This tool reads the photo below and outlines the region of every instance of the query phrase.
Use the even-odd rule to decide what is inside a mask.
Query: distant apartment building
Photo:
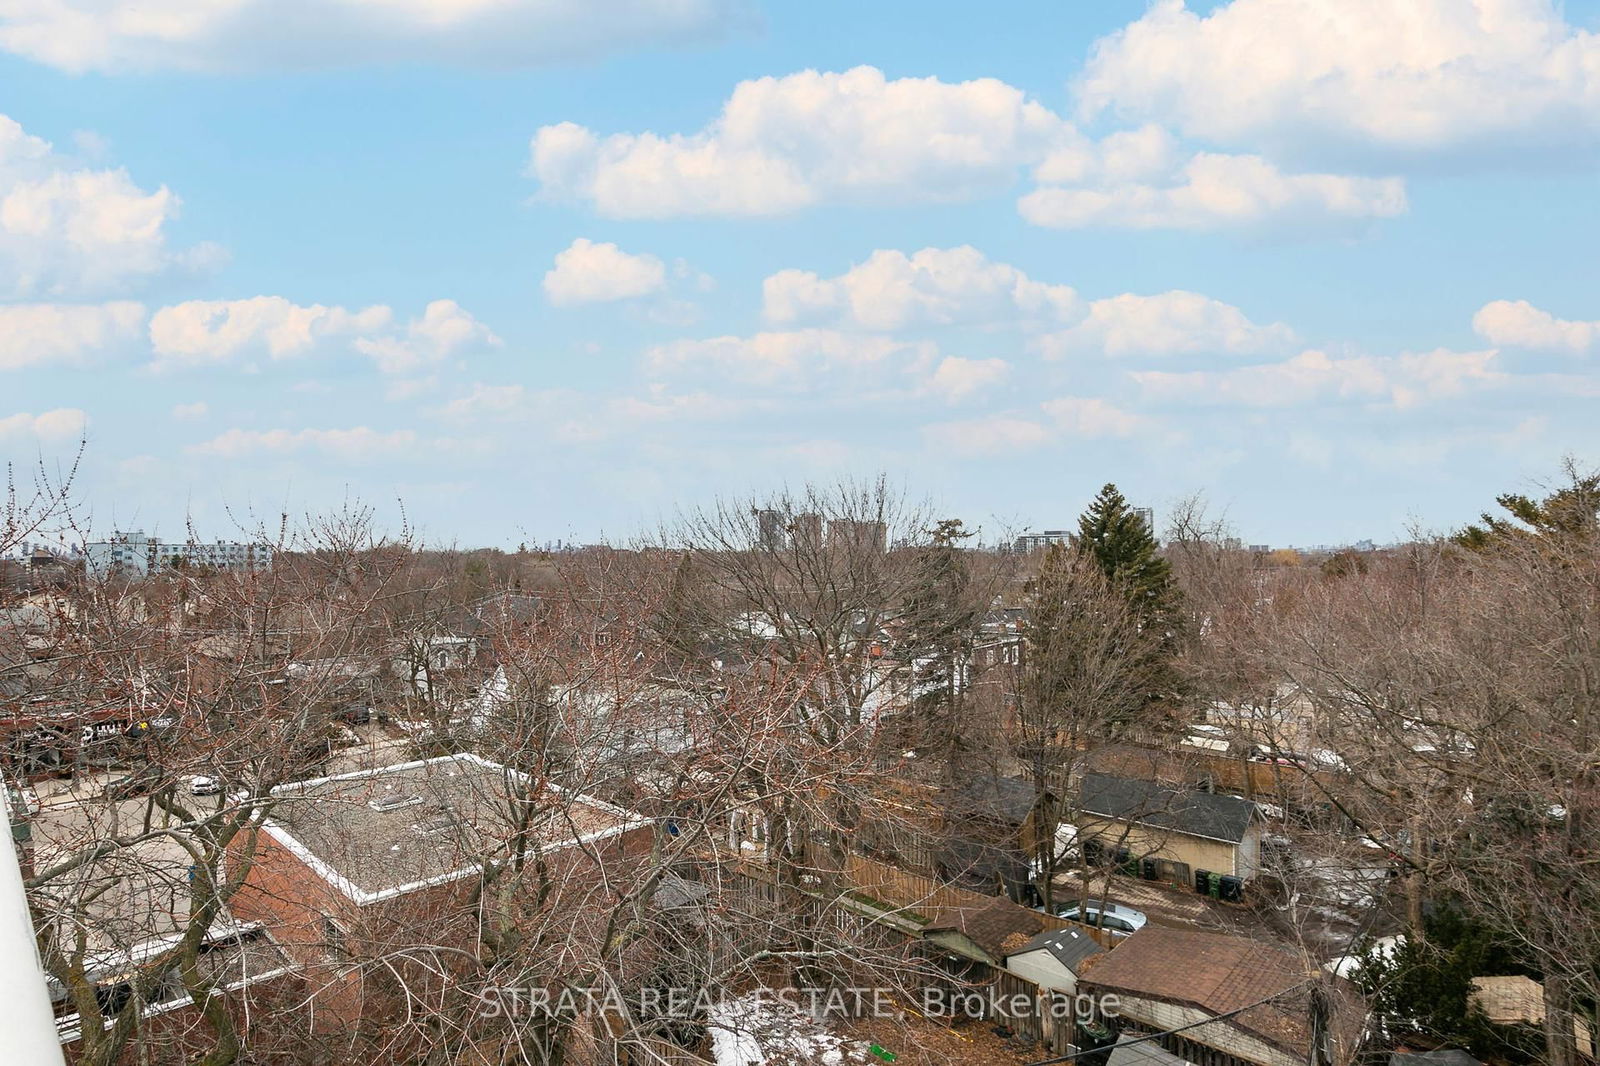
[[[786,545],[787,537],[787,524],[783,512],[775,509],[761,509],[756,512],[758,548],[767,552],[781,551]]]
[[[822,516],[816,513],[808,512],[794,515],[790,530],[793,546],[799,549],[814,550],[821,547],[823,540],[822,536],[823,522]]]
[[[885,522],[848,519],[833,519],[827,523],[827,537],[829,547],[837,549],[858,549],[873,553],[883,553],[887,547],[887,526]]]
[[[248,544],[233,542],[196,543],[166,543],[141,531],[115,532],[109,540],[87,543],[84,550],[85,566],[90,577],[104,577],[116,574],[127,576],[145,576],[168,568],[187,567],[250,571],[270,568],[274,549],[265,543]]]
[[[1066,530],[1047,530],[1040,532],[1023,534],[1015,539],[1014,548],[1016,552],[1025,554],[1033,551],[1047,548],[1054,545],[1070,546],[1073,534]]]
[[[1070,546],[1075,535],[1074,531],[1058,529],[1024,533],[1015,539],[1013,549],[1016,553],[1024,554],[1049,547],[1053,545]],[[1139,518],[1148,530],[1153,534],[1155,530],[1152,508],[1131,508],[1130,512]]]

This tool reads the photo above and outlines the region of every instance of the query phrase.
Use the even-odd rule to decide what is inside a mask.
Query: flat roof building
[[[168,568],[199,567],[222,570],[254,571],[268,569],[272,564],[274,549],[267,543],[243,543],[222,541],[210,543],[190,542],[168,543],[139,531],[119,532],[107,540],[87,543],[84,548],[85,566],[89,577],[102,578],[117,574],[129,577],[142,577]]]
[[[360,906],[479,874],[485,861],[504,856],[508,842],[521,832],[530,832],[533,849],[548,851],[604,841],[649,824],[641,816],[595,798],[545,785],[550,801],[526,828],[518,823],[518,806],[528,780],[520,772],[470,754],[455,754],[284,785],[272,790],[273,804],[262,832],[296,857],[312,872]]]

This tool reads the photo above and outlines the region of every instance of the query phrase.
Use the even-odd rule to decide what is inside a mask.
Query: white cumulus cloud
[[[6,0],[0,4],[0,48],[70,72],[142,70],[229,72],[415,61],[500,68],[565,63],[639,45],[689,43],[719,36],[743,17],[744,5],[736,0],[615,0],[602,6],[577,0]]]
[[[1318,350],[1307,350],[1285,361],[1212,372],[1141,371],[1130,375],[1152,399],[1190,404],[1250,407],[1295,407],[1332,399],[1388,404],[1400,409],[1414,407],[1431,400],[1458,395],[1471,385],[1490,386],[1506,382],[1507,376],[1496,367],[1496,351],[1461,352],[1439,349],[1387,357],[1360,355],[1337,357]]]
[[[126,350],[140,338],[145,319],[145,309],[140,303],[123,301],[97,305],[39,304],[0,305],[0,371],[51,365],[83,365],[107,354]]]
[[[1037,225],[1201,229],[1355,221],[1392,216],[1407,209],[1400,178],[1286,172],[1262,156],[1196,152],[1154,124],[1115,133],[1097,142],[1014,86],[988,77],[954,84],[934,78],[887,79],[877,68],[862,66],[841,73],[808,71],[738,83],[717,118],[696,133],[599,133],[569,121],[540,128],[532,140],[529,168],[546,197],[585,201],[606,217],[754,216],[789,213],[820,203],[904,204],[954,201],[1007,191],[1028,168],[1040,186],[1018,202],[1023,217]]]
[[[897,370],[910,374],[924,373],[933,366],[935,354],[931,344],[910,343],[882,336],[845,333],[821,328],[800,330],[764,332],[745,337],[730,335],[704,339],[682,339],[654,347],[646,353],[646,368],[653,374],[711,373],[722,379],[752,384],[815,387],[828,375],[861,376],[864,372]]]
[[[1418,153],[1516,147],[1593,149],[1600,131],[1600,37],[1569,25],[1551,0],[1234,0],[1202,15],[1179,0],[1158,0],[1140,19],[1098,42],[1077,87],[1086,110],[1160,122],[1199,138],[1313,155],[1332,147],[1393,160],[1414,158]]]
[[[1288,348],[1295,341],[1293,330],[1280,323],[1258,325],[1236,307],[1196,293],[1178,290],[1147,296],[1124,294],[1091,302],[1083,319],[1070,327],[1038,338],[1038,346],[1045,355],[1056,358],[1086,354],[1103,354],[1114,357],[1201,354],[1249,355],[1270,353]]]
[[[410,320],[404,331],[386,335],[359,335],[352,344],[355,350],[372,358],[380,370],[386,373],[409,373],[463,354],[498,347],[503,343],[491,330],[451,299],[430,301],[421,317]]]
[[[159,309],[150,319],[150,340],[159,364],[222,364],[238,358],[266,357],[275,360],[308,354],[325,337],[347,337],[388,327],[393,315],[388,307],[373,306],[356,312],[320,305],[299,306],[280,296],[261,296],[231,301],[194,300]]]
[[[1287,225],[1308,226],[1336,221],[1355,222],[1404,214],[1408,205],[1403,180],[1392,177],[1376,178],[1323,173],[1286,173],[1261,156],[1201,152],[1149,180],[1107,180],[1104,173],[1082,185],[1043,185],[1019,199],[1018,210],[1027,221],[1050,228],[1110,227],[1114,228],[1203,230]],[[1059,157],[1040,168],[1042,174],[1070,172],[1071,166]]]
[[[541,128],[532,140],[530,170],[547,196],[588,201],[607,217],[737,216],[782,214],[824,201],[947,201],[1007,188],[1021,167],[1043,158],[1065,129],[1061,119],[1014,87],[989,77],[954,84],[934,78],[887,79],[880,70],[864,65],[841,73],[811,71],[739,82],[714,122],[692,134],[625,133],[602,136],[570,122]]]
[[[1588,353],[1600,343],[1600,321],[1563,320],[1525,301],[1496,300],[1484,305],[1474,316],[1472,322],[1475,332],[1490,343],[1503,346],[1562,352],[1577,355]]]
[[[40,443],[59,443],[82,436],[88,421],[86,413],[80,409],[60,408],[36,414],[19,413],[8,416],[0,416],[0,439],[11,440],[25,440],[31,438]]]
[[[990,260],[975,248],[963,246],[949,249],[926,248],[909,255],[897,250],[878,250],[840,276],[825,279],[810,271],[783,270],[766,278],[763,284],[763,313],[769,321],[786,324],[799,321],[838,320],[871,330],[895,330],[909,327],[1023,319],[1058,321],[1068,318],[1077,308],[1078,299],[1071,287],[1035,281],[1014,266]]]
[[[579,237],[566,249],[556,255],[553,268],[544,275],[543,287],[549,301],[558,306],[632,299],[653,294],[666,286],[667,268],[655,255],[623,253],[615,243],[598,243]]]
[[[125,170],[89,167],[57,152],[49,143],[25,132],[15,120],[0,114],[0,295],[25,298],[97,295],[118,292],[186,262],[197,263],[207,254],[206,248],[175,254],[167,245],[166,228],[178,211],[179,199],[164,186],[151,192],[136,185]]]
[[[1010,365],[1002,359],[992,358],[975,360],[952,356],[941,360],[926,384],[926,390],[951,402],[960,401],[1000,384],[1010,375]]]
[[[354,311],[339,306],[297,305],[280,296],[260,296],[232,301],[189,301],[160,309],[150,318],[149,333],[156,366],[164,368],[222,364],[255,359],[281,360],[306,356],[339,342],[372,359],[384,373],[409,372],[475,348],[498,345],[498,338],[452,300],[435,300],[428,305],[423,315],[398,328],[391,308],[380,304]]]
[[[979,457],[1033,450],[1050,442],[1054,435],[1049,427],[1031,419],[1003,413],[984,417],[935,423],[924,427],[922,433],[925,442],[939,453],[961,457]]]
[[[516,412],[524,406],[527,393],[522,385],[514,384],[499,386],[475,383],[467,394],[450,401],[440,409],[440,414],[447,419],[471,421],[499,417]]]
[[[1148,419],[1117,407],[1105,399],[1096,397],[1062,396],[1043,402],[1042,408],[1064,432],[1072,436],[1088,438],[1126,438],[1141,432],[1149,425]]]

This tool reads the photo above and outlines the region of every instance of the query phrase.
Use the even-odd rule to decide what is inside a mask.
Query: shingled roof
[[[1194,836],[1236,844],[1242,841],[1255,813],[1255,804],[1241,798],[1198,791],[1172,789],[1152,782],[1090,772],[1083,777],[1079,800],[1080,810],[1091,815],[1144,825]]]
[[[1025,821],[1039,801],[1039,797],[1032,785],[1025,780],[994,775],[980,775],[970,779],[952,799],[953,813],[971,816],[975,815],[1020,824]]]
[[[1079,978],[1097,990],[1190,1006],[1217,1016],[1250,1007],[1227,1022],[1295,1055],[1309,1053],[1309,982],[1315,978],[1289,949],[1252,939],[1150,924],[1127,938],[1114,950],[1091,958],[1084,964]],[[1250,1006],[1271,997],[1271,1002]]]
[[[1037,913],[1001,897],[997,897],[983,906],[949,906],[939,908],[923,932],[927,936],[947,931],[960,933],[990,956],[996,965],[1007,956],[1006,941],[1015,934],[1031,938],[1040,931],[1044,923]]]
[[[1104,949],[1087,933],[1074,929],[1047,929],[1013,951],[1008,952],[1009,957],[1039,950],[1048,951],[1059,963],[1070,971],[1076,973],[1087,958],[1102,953]]]

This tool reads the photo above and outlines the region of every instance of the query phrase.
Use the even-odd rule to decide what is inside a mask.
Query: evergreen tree
[[[1413,937],[1390,943],[1383,951],[1374,946],[1363,956],[1355,977],[1384,1033],[1393,1040],[1415,1037],[1458,1045],[1487,1060],[1520,1063],[1537,1062],[1544,1043],[1541,1032],[1531,1027],[1494,1025],[1469,1002],[1474,976],[1523,975],[1538,977],[1518,962],[1511,938],[1500,936],[1448,903],[1426,919],[1426,939]]]
[[[1567,483],[1539,501],[1521,494],[1507,493],[1495,498],[1506,516],[1485,513],[1481,517],[1483,525],[1469,525],[1454,536],[1455,543],[1474,551],[1482,552],[1545,538],[1564,538],[1574,541],[1591,540],[1600,529],[1600,475],[1582,472],[1570,460],[1566,466]]]
[[[652,621],[652,626],[663,650],[673,656],[687,658],[694,656],[699,649],[704,633],[704,615],[695,595],[696,574],[690,554],[686,553],[681,556],[669,585]]]
[[[1107,483],[1080,518],[1077,543],[1079,551],[1092,557],[1109,582],[1123,590],[1138,613],[1148,619],[1168,619],[1175,604],[1176,591],[1169,562],[1159,554],[1159,545],[1144,518],[1132,508],[1114,484]]]
[[[1076,545],[1078,558],[1092,562],[1111,587],[1125,597],[1147,640],[1142,642],[1147,659],[1143,673],[1149,681],[1148,702],[1153,703],[1176,700],[1182,685],[1175,662],[1180,638],[1180,594],[1168,560],[1160,554],[1159,545],[1145,518],[1132,508],[1115,485],[1107,482],[1080,518]]]

